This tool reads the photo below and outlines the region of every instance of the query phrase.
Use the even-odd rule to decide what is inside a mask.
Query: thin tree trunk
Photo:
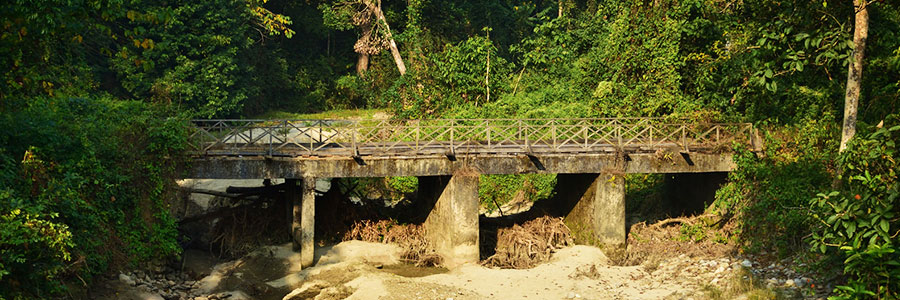
[[[563,4],[563,0],[558,0],[558,18],[562,18],[563,14],[564,7]]]
[[[486,72],[485,76],[486,94],[486,100],[485,104],[490,102],[490,85],[489,81],[490,67],[490,49],[488,49],[487,55]],[[489,32],[487,33],[488,40],[490,39]],[[477,108],[477,99],[475,104]]]
[[[392,34],[387,22],[381,9],[381,4],[380,0],[376,0],[375,10],[375,14],[378,22],[383,22],[386,31],[385,33],[386,37],[389,41],[390,50],[394,59],[398,69],[401,75],[405,75],[406,71],[406,67],[404,63],[395,41],[392,36]]]
[[[369,60],[369,55],[365,53],[358,53],[358,61],[356,66],[356,70],[358,74],[360,77],[364,77],[365,72],[368,70]]]
[[[855,11],[854,40],[854,47],[851,60],[848,69],[848,75],[845,100],[845,106],[841,141],[839,151],[843,152],[846,149],[848,141],[855,135],[857,118],[857,110],[859,99],[863,68],[863,62],[865,46],[868,34],[868,13],[866,0],[853,0]]]

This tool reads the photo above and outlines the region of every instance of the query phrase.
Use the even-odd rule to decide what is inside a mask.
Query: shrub
[[[764,250],[777,250],[782,256],[805,248],[802,237],[809,233],[811,223],[805,209],[809,196],[824,190],[832,181],[830,167],[838,142],[833,121],[827,119],[823,121],[810,120],[800,125],[782,127],[765,132],[765,148],[763,153],[753,153],[746,149],[739,149],[735,155],[736,169],[729,174],[729,181],[716,192],[716,200],[707,210],[732,219],[739,225],[740,238],[745,242],[746,250],[753,252]]]
[[[54,97],[28,99],[14,111],[0,115],[0,139],[0,187],[0,235],[1,266],[0,297],[47,297],[58,291],[64,281],[77,276],[86,281],[110,268],[165,259],[179,252],[176,223],[168,212],[168,200],[172,195],[172,178],[178,178],[176,171],[186,144],[186,124],[179,118],[165,117],[171,113],[142,102],[103,99]]]
[[[62,271],[71,258],[70,251],[73,245],[68,227],[64,224],[56,223],[52,221],[59,214],[50,214],[46,217],[25,212],[20,209],[15,209],[0,215],[0,291],[5,291],[1,295],[18,290],[23,286],[31,286],[38,296],[47,296],[61,288],[56,280],[56,276]],[[14,201],[8,190],[0,193],[0,201]],[[9,296],[20,296],[14,292]]]
[[[515,199],[520,192],[523,200],[531,202],[541,199],[549,198],[553,194],[553,189],[556,184],[556,176],[544,174],[511,174],[509,175],[481,175],[479,181],[479,198],[481,202],[481,206],[491,211]]]
[[[856,299],[863,298],[894,299],[900,297],[900,254],[896,245],[900,240],[900,225],[897,221],[900,217],[900,181],[898,177],[900,166],[897,145],[900,140],[900,125],[889,127],[876,128],[872,134],[852,140],[838,161],[843,168],[841,189],[827,193],[821,193],[809,202],[814,212],[812,216],[817,225],[809,241],[814,251],[837,256],[843,259],[843,270],[848,279],[847,284],[835,288],[836,299]],[[888,119],[898,124],[896,116]]]

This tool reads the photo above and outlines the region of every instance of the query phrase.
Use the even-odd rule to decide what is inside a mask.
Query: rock
[[[135,280],[133,279],[129,276],[125,274],[121,273],[119,275],[119,280],[124,283],[130,286],[135,286],[136,284]]]
[[[322,280],[315,280],[304,283],[301,287],[294,290],[282,298],[282,300],[291,300],[310,299],[320,294],[321,290],[331,285],[327,282]]]
[[[796,287],[797,285],[794,279],[789,279],[791,278],[787,279],[786,278],[784,285],[787,287]]]
[[[568,299],[574,299],[576,294],[573,292],[569,292],[566,297]]]
[[[719,266],[714,273],[718,274],[724,272],[725,270],[725,266],[723,265],[721,266]]]
[[[748,268],[752,267],[752,262],[749,260],[746,259],[742,261],[741,265],[744,267]]]
[[[254,299],[242,291],[235,290],[237,291],[232,291],[225,293],[228,295],[227,298],[229,300],[249,300]]]

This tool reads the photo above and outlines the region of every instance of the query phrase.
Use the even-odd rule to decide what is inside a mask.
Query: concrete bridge
[[[588,230],[598,243],[621,246],[626,241],[624,173],[690,173],[727,172],[733,169],[732,149],[738,145],[759,151],[760,142],[755,129],[748,123],[694,123],[677,120],[645,118],[618,118],[614,119],[485,119],[421,120],[198,120],[193,122],[191,141],[194,158],[190,177],[210,179],[246,179],[285,178],[293,189],[293,237],[305,267],[313,263],[315,194],[314,187],[316,178],[418,176],[421,189],[431,190],[433,208],[425,221],[426,237],[448,267],[479,260],[479,211],[478,186],[479,174],[507,174],[548,173],[557,174],[557,199],[568,224],[576,224],[579,230]]]

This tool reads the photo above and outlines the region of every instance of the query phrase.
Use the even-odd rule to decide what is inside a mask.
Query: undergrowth
[[[21,101],[13,111],[0,114],[0,136],[0,298],[44,298],[65,290],[65,282],[80,286],[89,283],[92,277],[110,269],[143,265],[147,262],[163,260],[180,252],[175,221],[168,213],[168,199],[173,197],[171,188],[186,144],[186,125],[178,118],[164,117],[170,113],[141,102],[83,98],[47,97]]]

